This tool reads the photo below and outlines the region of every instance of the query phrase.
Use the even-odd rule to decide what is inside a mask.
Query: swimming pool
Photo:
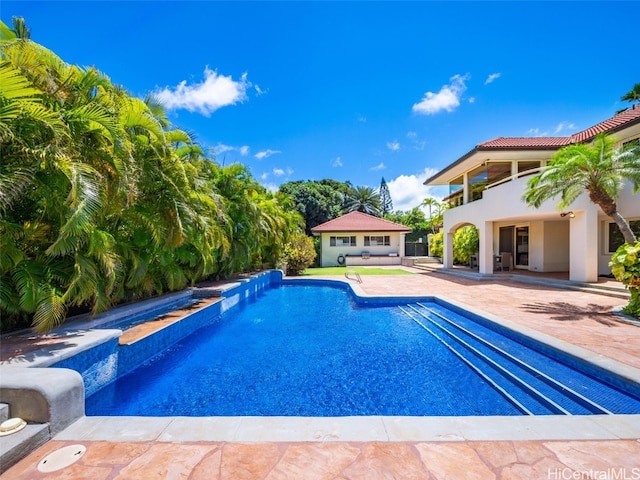
[[[344,288],[299,284],[291,285],[286,283],[268,289],[211,320],[209,324],[88,397],[86,401],[86,415],[195,416],[350,416],[358,415],[431,416],[621,413],[640,413],[640,401],[627,393],[539,352],[534,341],[511,337],[482,322],[433,302],[376,301],[372,306],[358,306]]]

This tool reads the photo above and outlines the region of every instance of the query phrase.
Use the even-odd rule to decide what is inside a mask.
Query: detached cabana
[[[412,229],[403,225],[360,212],[355,211],[326,222],[311,229],[313,235],[321,237],[320,262],[321,267],[336,266],[391,265],[400,265],[404,254],[405,237]]]

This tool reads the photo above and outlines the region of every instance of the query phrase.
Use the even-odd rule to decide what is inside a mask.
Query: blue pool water
[[[85,411],[90,415],[180,416],[254,416],[451,415],[510,415],[572,413],[640,413],[640,400],[557,362],[464,316],[435,303],[393,304],[371,307],[357,307],[344,289],[327,287],[282,285],[267,290],[255,299],[241,303],[199,330],[87,398]],[[451,326],[443,318],[452,319],[470,333]],[[512,354],[526,359],[526,367],[511,359]],[[486,346],[483,337],[499,348]]]

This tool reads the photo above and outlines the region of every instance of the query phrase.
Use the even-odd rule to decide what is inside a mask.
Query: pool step
[[[555,378],[553,374],[547,374],[539,367],[531,364],[520,355],[515,343],[510,344],[498,339],[500,346],[495,344],[473,331],[442,315],[430,308],[419,303],[406,306],[411,317],[426,330],[437,338],[480,375],[524,414],[611,414],[611,411]]]

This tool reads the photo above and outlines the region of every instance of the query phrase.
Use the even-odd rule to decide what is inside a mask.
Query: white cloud
[[[501,73],[493,73],[489,75],[485,81],[484,84],[487,85],[491,83],[497,79],[501,77]]]
[[[254,157],[260,160],[261,160],[275,154],[283,153],[280,151],[268,149],[266,150],[260,151],[254,155]]]
[[[457,74],[450,78],[450,84],[442,86],[438,93],[426,92],[423,98],[420,102],[413,105],[412,110],[416,113],[428,115],[434,114],[444,110],[451,112],[460,105],[460,98],[467,88],[465,82],[470,79],[470,74],[461,75]]]
[[[423,140],[415,140],[413,146],[414,150],[416,150],[420,151],[425,149],[426,145],[427,142]]]
[[[216,155],[219,155],[228,151],[232,151],[236,148],[234,147],[220,143],[219,143],[214,147],[214,151]]]
[[[472,104],[475,103],[475,99],[476,101],[475,97],[469,97],[468,102]]]
[[[185,109],[191,112],[198,112],[204,115],[208,116],[219,108],[247,100],[246,89],[252,85],[247,79],[247,73],[243,74],[240,81],[234,81],[231,76],[218,75],[218,73],[206,67],[204,71],[204,82],[188,85],[186,80],[181,82],[175,87],[166,87],[153,93],[168,110]]]
[[[290,168],[285,169],[279,168],[275,167],[277,168],[273,168],[273,175],[277,177],[283,176],[285,175],[290,176],[294,171]]]
[[[389,150],[394,151],[399,151],[401,147],[400,146],[399,141],[398,143],[395,139],[393,142],[387,142],[387,144],[386,145]]]
[[[575,130],[576,128],[574,123],[563,121],[558,124],[553,131],[549,130],[541,130],[538,128],[532,128],[527,131],[527,134],[532,136],[539,137],[556,136],[564,132],[564,135],[566,135],[567,131]]]
[[[263,180],[267,180],[269,178],[269,174],[268,172],[264,172],[264,174],[263,172],[260,178]]]
[[[424,150],[424,149],[426,145],[426,141],[418,138],[418,134],[417,133],[413,131],[409,131],[406,135],[407,138],[411,139],[412,143],[412,148],[415,150]]]
[[[527,134],[536,137],[544,137],[549,135],[549,131],[542,131],[541,132],[539,128],[532,128],[527,131]]]
[[[257,85],[253,85],[254,89],[255,90],[257,95],[260,96],[264,94],[268,93],[268,90],[264,90],[262,89]]]
[[[372,171],[377,171],[385,169],[387,167],[383,164],[385,163],[381,163],[377,165],[370,168],[369,170]]]
[[[332,162],[331,166],[335,168],[338,167],[342,167],[343,165],[342,160],[341,162],[341,157],[336,157]]]
[[[563,131],[566,130],[575,130],[575,128],[576,128],[574,124],[569,122],[563,121],[557,126],[554,132],[554,134],[558,134]]]
[[[445,194],[439,195],[434,191],[433,187],[428,187],[423,184],[426,179],[437,173],[437,170],[430,168],[426,168],[417,174],[405,175],[401,175],[387,182],[389,189],[393,204],[394,210],[400,210],[407,211],[419,206],[427,197],[432,197],[441,199]]]
[[[358,118],[358,122],[362,123],[366,123],[367,122],[367,118],[361,115],[359,115]]]
[[[238,151],[241,156],[245,156],[249,153],[250,147],[248,146],[243,146],[239,147],[227,145],[219,143],[213,149],[216,155],[220,155],[229,151]]]

